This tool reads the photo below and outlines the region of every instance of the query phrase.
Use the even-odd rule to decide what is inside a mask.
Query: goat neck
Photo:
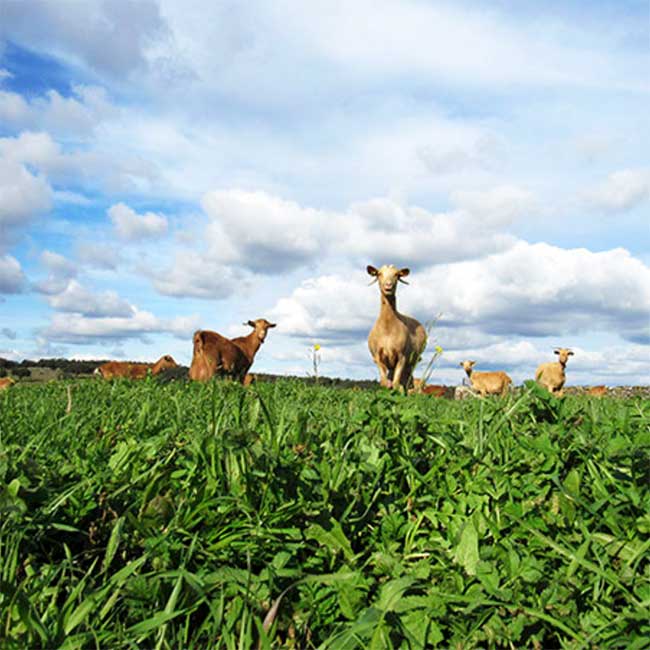
[[[380,311],[379,320],[391,320],[397,318],[396,295],[395,293],[387,295],[380,291]]]
[[[232,342],[240,348],[250,362],[252,362],[262,343],[255,330],[246,336],[238,337],[236,339],[232,339]]]

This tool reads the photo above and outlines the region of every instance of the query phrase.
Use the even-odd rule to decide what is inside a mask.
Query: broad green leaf
[[[476,567],[479,560],[479,550],[478,535],[472,519],[468,519],[461,532],[460,538],[454,552],[454,561],[459,564],[464,568],[468,575],[476,575]]]

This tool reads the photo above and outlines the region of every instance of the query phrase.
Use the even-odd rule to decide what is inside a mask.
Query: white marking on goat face
[[[469,361],[461,361],[459,365],[469,374],[472,370],[472,369],[476,362],[475,361],[471,361],[467,360]]]
[[[250,320],[246,323],[255,329],[255,332],[261,342],[265,342],[264,341],[267,335],[268,329],[276,327],[276,324],[270,322],[262,317],[262,319]]]
[[[369,265],[367,268],[367,272],[376,278],[380,287],[382,293],[387,296],[392,296],[395,294],[397,282],[403,277],[408,276],[410,272],[409,268],[398,269],[393,265],[384,265],[377,270],[375,267]]]
[[[563,364],[563,365],[567,363],[569,357],[575,354],[569,349],[563,348],[559,348],[553,351],[555,354],[559,355],[559,362]]]

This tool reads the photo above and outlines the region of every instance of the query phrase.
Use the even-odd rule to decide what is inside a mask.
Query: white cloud
[[[53,295],[62,292],[68,284],[69,280],[77,275],[78,269],[74,263],[61,254],[46,250],[40,254],[40,262],[49,271],[46,279],[35,282],[33,287],[37,292],[48,295]]]
[[[158,172],[155,163],[145,160],[138,154],[120,151],[102,150],[102,143],[96,143],[94,148],[79,148],[63,152],[61,147],[48,133],[24,131],[15,137],[0,138],[0,154],[12,164],[18,163],[33,166],[45,174],[52,183],[63,185],[75,185],[82,183],[86,191],[98,188],[108,192],[142,191],[149,188],[157,176]]]
[[[269,274],[278,273],[306,263],[315,256],[321,247],[318,234],[324,226],[327,214],[275,197],[263,192],[248,192],[240,190],[211,191],[203,197],[202,204],[211,221],[208,230],[209,246],[221,263],[233,262],[257,272]]]
[[[160,333],[170,333],[178,337],[191,341],[192,334],[198,327],[198,317],[177,317],[173,319],[160,319],[150,312],[134,309],[133,313],[126,317],[89,317],[79,313],[55,313],[48,327],[43,330],[42,334],[49,341],[69,343],[91,343],[101,340],[112,340],[138,338],[142,338],[149,334]]]
[[[60,277],[68,278],[73,277],[78,273],[75,264],[62,255],[48,250],[46,250],[41,253],[40,259],[42,264],[48,268],[50,272]]]
[[[0,250],[14,243],[18,233],[25,227],[37,216],[47,211],[51,205],[51,190],[48,184],[42,177],[33,175],[24,166],[11,161],[0,158]]]
[[[260,274],[271,275],[306,266],[313,266],[339,256],[346,256],[370,262],[388,258],[399,264],[425,265],[481,256],[510,247],[516,240],[511,236],[494,230],[494,225],[499,226],[522,208],[523,201],[530,204],[531,196],[513,188],[499,189],[500,194],[485,208],[474,213],[464,210],[435,214],[421,208],[403,205],[395,200],[382,198],[352,204],[344,213],[328,212],[305,207],[262,192],[248,192],[241,190],[215,191],[205,195],[202,204],[210,220],[205,236],[208,248],[215,259],[224,264],[235,264]]]
[[[509,225],[517,219],[535,214],[539,209],[532,193],[522,188],[510,185],[502,185],[487,191],[456,191],[452,193],[451,200],[462,209],[466,210],[471,214],[481,223],[496,227]]]
[[[185,249],[176,253],[174,257],[174,262],[171,266],[161,269],[140,268],[142,272],[150,277],[156,290],[163,295],[178,297],[194,297],[204,299],[223,299],[249,286],[246,278],[234,273],[233,269],[220,264],[212,258],[211,254],[205,251]]]
[[[26,279],[19,262],[11,255],[0,256],[0,294],[10,294],[19,293],[24,290],[26,283]]]
[[[118,250],[109,244],[96,244],[85,241],[77,242],[75,249],[77,259],[84,265],[90,267],[106,270],[115,270],[122,259]]]
[[[135,312],[135,308],[113,291],[107,291],[97,294],[92,293],[75,280],[70,280],[63,291],[48,298],[49,305],[56,310],[64,312],[74,312],[89,317],[129,317]]]
[[[83,5],[83,13],[77,3],[60,3],[55,0],[41,0],[36,13],[29,5],[19,2],[4,3],[0,28],[0,42],[5,39],[25,45],[31,49],[40,50],[47,44],[46,51],[54,52],[71,63],[84,65],[101,73],[118,78],[139,69],[148,69],[150,64],[147,53],[153,40],[168,38],[168,32],[157,2],[149,0],[87,0]]]
[[[473,327],[491,336],[549,336],[566,337],[592,332],[615,332],[625,340],[650,343],[650,269],[623,249],[594,253],[584,249],[563,249],[544,244],[530,244],[520,241],[511,249],[477,260],[441,265],[421,270],[410,277],[411,286],[401,290],[398,300],[400,311],[417,317],[424,322],[442,313],[441,327]],[[322,276],[305,282],[288,297],[281,299],[271,313],[287,334],[298,336],[353,339],[366,336],[377,314],[376,291],[365,286],[364,268],[359,268],[344,275]]]
[[[167,233],[168,224],[167,220],[164,216],[150,212],[140,215],[123,203],[119,203],[110,207],[108,211],[108,215],[116,230],[118,237],[125,241],[132,241],[162,237]]]
[[[650,171],[646,169],[626,169],[610,174],[604,183],[587,194],[587,198],[597,208],[609,212],[621,212],[631,209],[650,198]]]
[[[55,90],[48,90],[44,96],[28,100],[16,93],[7,91],[0,91],[0,121],[16,129],[38,129],[62,135],[89,136],[101,121],[115,114],[116,110],[111,104],[104,88],[96,86],[73,86],[73,96],[65,97]]]

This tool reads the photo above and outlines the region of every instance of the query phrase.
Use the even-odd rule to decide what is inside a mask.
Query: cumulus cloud
[[[30,172],[25,166],[6,159],[0,158],[0,250],[13,244],[19,232],[23,229],[37,216],[44,213],[50,208],[52,197],[51,189],[45,179]]]
[[[116,231],[119,238],[125,241],[133,241],[163,237],[167,232],[168,224],[167,220],[164,216],[150,212],[140,215],[123,203],[119,203],[109,208],[108,215]]]
[[[507,226],[519,218],[536,214],[538,207],[534,195],[529,191],[513,185],[502,185],[486,191],[462,191],[458,190],[452,193],[451,199],[458,207],[467,211],[481,223],[488,224],[492,227]]]
[[[117,112],[110,102],[105,89],[98,86],[74,85],[72,89],[72,95],[67,97],[52,89],[47,91],[45,95],[28,100],[18,93],[0,90],[0,121],[17,130],[28,129],[43,129],[56,134],[84,136],[90,135],[101,121],[113,115]]]
[[[22,270],[20,263],[13,257],[9,255],[0,256],[0,294],[13,294],[22,292],[26,286],[26,278]]]
[[[644,169],[626,169],[610,174],[600,186],[587,193],[587,199],[598,209],[611,213],[627,211],[646,201],[650,198],[650,170]]]
[[[390,199],[383,198],[354,203],[344,212],[322,211],[279,198],[264,192],[249,192],[241,190],[214,191],[205,195],[202,204],[210,219],[205,238],[208,248],[217,261],[224,264],[234,264],[260,274],[271,275],[306,266],[313,266],[328,257],[348,256],[369,261],[383,259],[400,264],[425,265],[475,257],[506,249],[515,242],[513,237],[496,229],[532,202],[532,196],[515,188],[500,188],[481,209],[434,213]],[[480,198],[468,197],[466,203],[472,199],[477,203]]]
[[[414,315],[424,322],[442,312],[441,325],[458,328],[473,327],[491,336],[566,336],[594,332],[615,332],[625,339],[639,343],[649,341],[650,287],[650,269],[623,249],[594,253],[584,249],[563,249],[545,244],[531,244],[521,241],[510,249],[479,260],[466,261],[422,269],[411,277],[411,286],[400,290],[399,302],[401,310]],[[362,269],[343,275],[323,276],[306,281],[289,296],[278,301],[271,314],[283,326],[283,332],[296,336],[315,336],[329,338],[362,336],[367,334],[377,313],[376,292],[365,287]]]
[[[150,59],[148,52],[151,44],[157,40],[167,38],[169,33],[158,3],[152,0],[87,0],[81,17],[76,3],[59,3],[54,0],[43,0],[39,3],[37,12],[32,11],[30,6],[20,2],[4,2],[0,27],[0,41],[8,40],[38,51],[53,51],[71,63],[84,65],[91,69],[115,78],[149,67]]]
[[[64,312],[75,312],[88,317],[129,317],[135,312],[135,308],[113,291],[105,291],[98,294],[92,293],[75,280],[70,280],[63,291],[48,298],[49,305],[56,310]]]
[[[84,241],[77,243],[75,250],[76,256],[80,263],[89,267],[105,270],[115,270],[119,264],[121,259],[119,251],[108,243],[104,244],[96,244]]]
[[[248,192],[240,190],[209,191],[203,198],[202,205],[211,220],[208,230],[209,244],[222,263],[235,262],[254,271],[270,274],[282,272],[306,263],[318,252],[321,246],[318,236],[324,226],[323,221],[327,219],[327,215],[314,209],[301,207],[297,203],[281,199],[262,192]]]
[[[150,312],[134,308],[131,316],[91,317],[76,312],[58,312],[54,314],[48,327],[43,330],[42,334],[47,340],[65,343],[91,343],[103,340],[113,342],[120,339],[143,338],[150,334],[159,333],[170,333],[177,337],[190,340],[193,332],[198,328],[199,321],[197,317],[177,317],[173,319],[160,319]]]
[[[194,297],[204,299],[224,299],[250,285],[247,278],[238,276],[231,267],[225,266],[220,264],[212,258],[209,252],[186,249],[175,254],[173,265],[162,269],[142,269],[142,271],[152,279],[155,289],[161,294],[180,298],[187,297]]]
[[[40,262],[48,271],[47,277],[34,283],[34,289],[40,293],[48,295],[56,294],[64,290],[70,279],[75,277],[78,271],[77,266],[71,261],[61,254],[47,250],[40,254]]]
[[[49,133],[25,131],[14,137],[0,138],[0,154],[8,163],[34,167],[47,176],[51,183],[67,185],[76,185],[83,182],[84,189],[89,190],[100,188],[110,192],[120,192],[147,189],[159,174],[155,163],[145,160],[141,156],[122,151],[118,152],[105,151],[100,147],[71,149],[63,151],[58,142],[53,139]]]

